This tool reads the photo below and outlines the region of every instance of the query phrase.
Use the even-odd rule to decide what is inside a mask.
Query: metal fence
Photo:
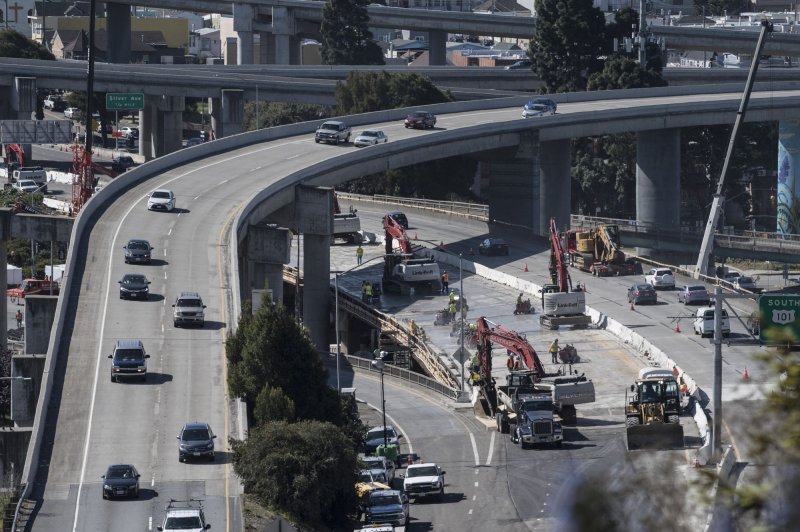
[[[373,203],[414,208],[419,210],[461,215],[467,217],[478,220],[488,221],[488,205],[464,202],[457,202],[410,198],[404,198],[392,196],[380,195],[364,195],[336,192],[337,195],[340,200],[346,200],[367,203]]]
[[[440,394],[454,401],[458,399],[460,391],[447,385],[441,383],[427,376],[388,364],[386,364],[383,369],[384,374],[409,382]],[[355,368],[373,373],[380,374],[380,370],[377,369],[372,365],[373,359],[364,358],[351,355],[344,355],[348,362]]]

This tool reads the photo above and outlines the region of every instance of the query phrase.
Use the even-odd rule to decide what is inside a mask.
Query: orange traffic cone
[[[681,333],[681,331],[679,325],[679,321],[676,322],[675,331],[677,333]]]
[[[417,234],[415,231],[413,239],[416,240],[418,240]]]
[[[749,381],[749,376],[747,368],[745,367],[743,375],[743,380],[747,381],[748,379]]]
[[[527,263],[524,265],[523,272],[529,272],[528,268]]]

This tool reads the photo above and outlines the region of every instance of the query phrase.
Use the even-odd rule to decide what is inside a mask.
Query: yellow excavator
[[[684,435],[680,419],[681,403],[678,383],[670,370],[655,368],[643,368],[639,373],[636,382],[630,386],[630,396],[627,391],[625,409],[627,446],[628,450],[651,449],[679,449],[684,447]]]

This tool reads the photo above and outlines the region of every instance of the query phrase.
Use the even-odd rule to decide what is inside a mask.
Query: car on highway
[[[111,162],[111,167],[114,171],[121,172],[125,172],[129,168],[135,166],[135,162],[131,156],[123,156],[114,157]],[[117,139],[117,141],[121,141],[125,142],[123,139]]]
[[[179,461],[184,462],[191,458],[206,458],[213,462],[215,455],[215,447],[214,440],[216,436],[211,429],[209,424],[204,422],[191,422],[184,424],[177,438],[179,441]]]
[[[526,118],[539,116],[554,115],[557,109],[557,104],[553,100],[546,98],[534,98],[525,104],[522,111],[522,117]]]
[[[151,263],[151,255],[153,248],[147,240],[137,239],[131,239],[124,247],[123,245],[125,263]]]
[[[378,482],[391,485],[395,477],[395,466],[392,461],[383,456],[363,456],[359,459],[364,468],[368,469],[372,475],[373,479]]]
[[[742,276],[743,275],[739,272],[730,270],[723,274],[723,280],[728,282],[730,283],[734,283],[738,278]]]
[[[118,281],[119,287],[119,295],[120,299],[125,299],[138,298],[146,300],[149,294],[149,286],[150,282],[145,275],[136,273],[129,273],[124,275],[120,281]]]
[[[400,527],[407,527],[409,520],[409,509],[408,496],[400,491],[388,489],[390,490],[375,490],[368,493],[365,509],[366,522],[376,524],[389,524]]]
[[[694,303],[708,305],[711,300],[710,294],[704,285],[697,284],[695,285],[686,285],[682,287],[678,293],[678,302],[687,305]]]
[[[203,144],[204,140],[198,137],[194,137],[186,140],[184,147],[188,147],[195,146],[202,144]]]
[[[408,466],[405,474],[400,476],[404,478],[403,487],[403,491],[411,498],[417,499],[428,496],[433,496],[441,501],[444,496],[444,479],[445,473],[436,463],[421,463],[419,464],[412,464]]]
[[[629,303],[636,305],[642,304],[644,303],[657,304],[657,294],[653,286],[648,283],[635,283],[629,288],[627,296]]]
[[[733,281],[733,288],[737,290],[744,290],[757,293],[760,291],[756,284],[755,280],[749,276],[740,276]]]
[[[206,307],[199,293],[186,291],[180,293],[173,305],[173,325],[177,327],[185,325],[195,325],[201,328],[204,328],[204,310]]]
[[[80,117],[81,113],[80,109],[75,107],[68,107],[64,109],[64,117],[70,119],[77,119]]]
[[[147,204],[148,210],[162,210],[170,213],[175,207],[176,201],[174,194],[171,190],[163,189],[157,189],[151,193]]]
[[[404,124],[405,128],[426,129],[433,128],[436,123],[436,116],[432,113],[428,111],[414,111],[405,117]]]
[[[408,220],[406,216],[403,212],[397,211],[393,211],[386,214],[396,222],[402,226],[405,230],[409,229],[409,224]],[[383,225],[383,220],[380,224]]]
[[[675,280],[673,272],[667,268],[652,268],[645,276],[645,282],[649,283],[656,289],[675,289]]]
[[[146,352],[141,340],[117,340],[112,354],[107,357],[112,360],[110,374],[111,382],[118,382],[122,379],[137,379],[144,382],[147,378],[147,359],[151,357]]]
[[[119,131],[123,136],[132,138],[137,139],[139,138],[139,130],[137,127],[126,126],[119,128]]]
[[[388,136],[381,130],[364,130],[354,138],[354,145],[357,147],[364,147],[388,142]]]
[[[532,64],[530,60],[519,60],[503,68],[506,70],[527,69],[531,69]]]
[[[340,121],[327,121],[319,126],[315,133],[315,142],[318,143],[323,142],[328,143],[332,143],[337,145],[341,142],[348,143],[351,135],[351,127]]]
[[[100,477],[103,481],[102,499],[111,499],[119,497],[127,497],[138,498],[140,489],[139,482],[140,475],[134,466],[129,464],[115,464],[108,467],[106,473]]]
[[[211,524],[206,521],[203,507],[202,500],[198,499],[178,500],[171,498],[165,509],[166,513],[162,525],[155,527],[158,532],[172,532],[181,531],[200,532],[211,529]]]
[[[478,247],[479,254],[484,255],[503,255],[507,256],[509,253],[509,246],[503,239],[497,238],[487,238],[480,243]]]
[[[388,425],[386,426],[379,426],[371,429],[367,432],[365,440],[365,452],[368,454],[374,454],[379,446],[385,443],[389,445],[397,445],[402,435],[396,432],[393,426]]]
[[[712,306],[712,308],[704,308],[698,309],[693,323],[694,333],[702,337],[713,336],[714,332],[715,310]],[[721,330],[724,337],[729,336],[731,331],[729,317],[726,309],[722,309],[721,318]]]
[[[39,185],[35,181],[31,180],[19,180],[14,182],[12,186],[15,189],[21,192],[27,193],[31,193],[35,192],[39,189]]]

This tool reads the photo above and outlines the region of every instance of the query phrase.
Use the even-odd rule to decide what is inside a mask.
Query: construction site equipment
[[[571,291],[571,279],[568,273],[565,257],[554,218],[550,219],[550,238],[551,248],[549,269],[552,283],[544,286],[541,291],[542,311],[540,318],[540,323],[544,328],[555,329],[562,325],[570,325],[576,327],[587,327],[591,322],[591,318],[585,314],[585,293],[581,290]]]
[[[409,240],[402,225],[387,214],[384,218],[385,242],[385,255],[383,281],[383,292],[394,292],[406,295],[410,294],[412,289],[435,293],[441,292],[440,270],[437,262],[430,258],[417,258]]]
[[[575,404],[595,402],[594,383],[583,375],[564,376],[559,373],[548,374],[537,354],[526,338],[516,332],[490,322],[482,317],[477,320],[477,328],[478,368],[472,368],[478,372],[482,398],[486,405],[486,410],[501,423],[500,428],[511,419],[515,409],[511,397],[519,386],[528,386],[524,394],[537,395],[546,394],[550,399],[551,407],[565,423],[574,423],[576,419]],[[515,388],[514,390],[498,387],[491,376],[492,366],[491,354],[492,344],[496,344],[505,348],[509,354],[519,358],[523,369],[511,372],[506,385]]]
[[[516,303],[514,313],[515,315],[524,314],[534,314],[535,310],[529,298],[524,300]]]
[[[630,397],[626,389],[626,402],[625,407],[627,444],[628,450],[647,449],[667,449],[684,447],[684,435],[680,420],[681,407],[679,386],[672,371],[658,368],[643,368],[639,372],[636,382],[630,386]]]
[[[34,279],[25,279],[20,286],[16,288],[8,289],[7,293],[10,298],[12,303],[23,299],[27,296],[34,295],[59,295],[59,283],[55,281]]]
[[[569,265],[597,276],[624,275],[634,274],[633,264],[626,261],[625,253],[621,250],[619,226],[600,224],[595,228],[588,231],[578,230],[569,230],[564,233],[563,238]]]
[[[363,242],[363,236],[361,232],[361,228],[360,219],[357,214],[357,210],[351,206],[348,212],[342,213],[337,196],[334,192],[334,206],[333,235],[334,239],[342,239],[349,243],[359,244]]]

